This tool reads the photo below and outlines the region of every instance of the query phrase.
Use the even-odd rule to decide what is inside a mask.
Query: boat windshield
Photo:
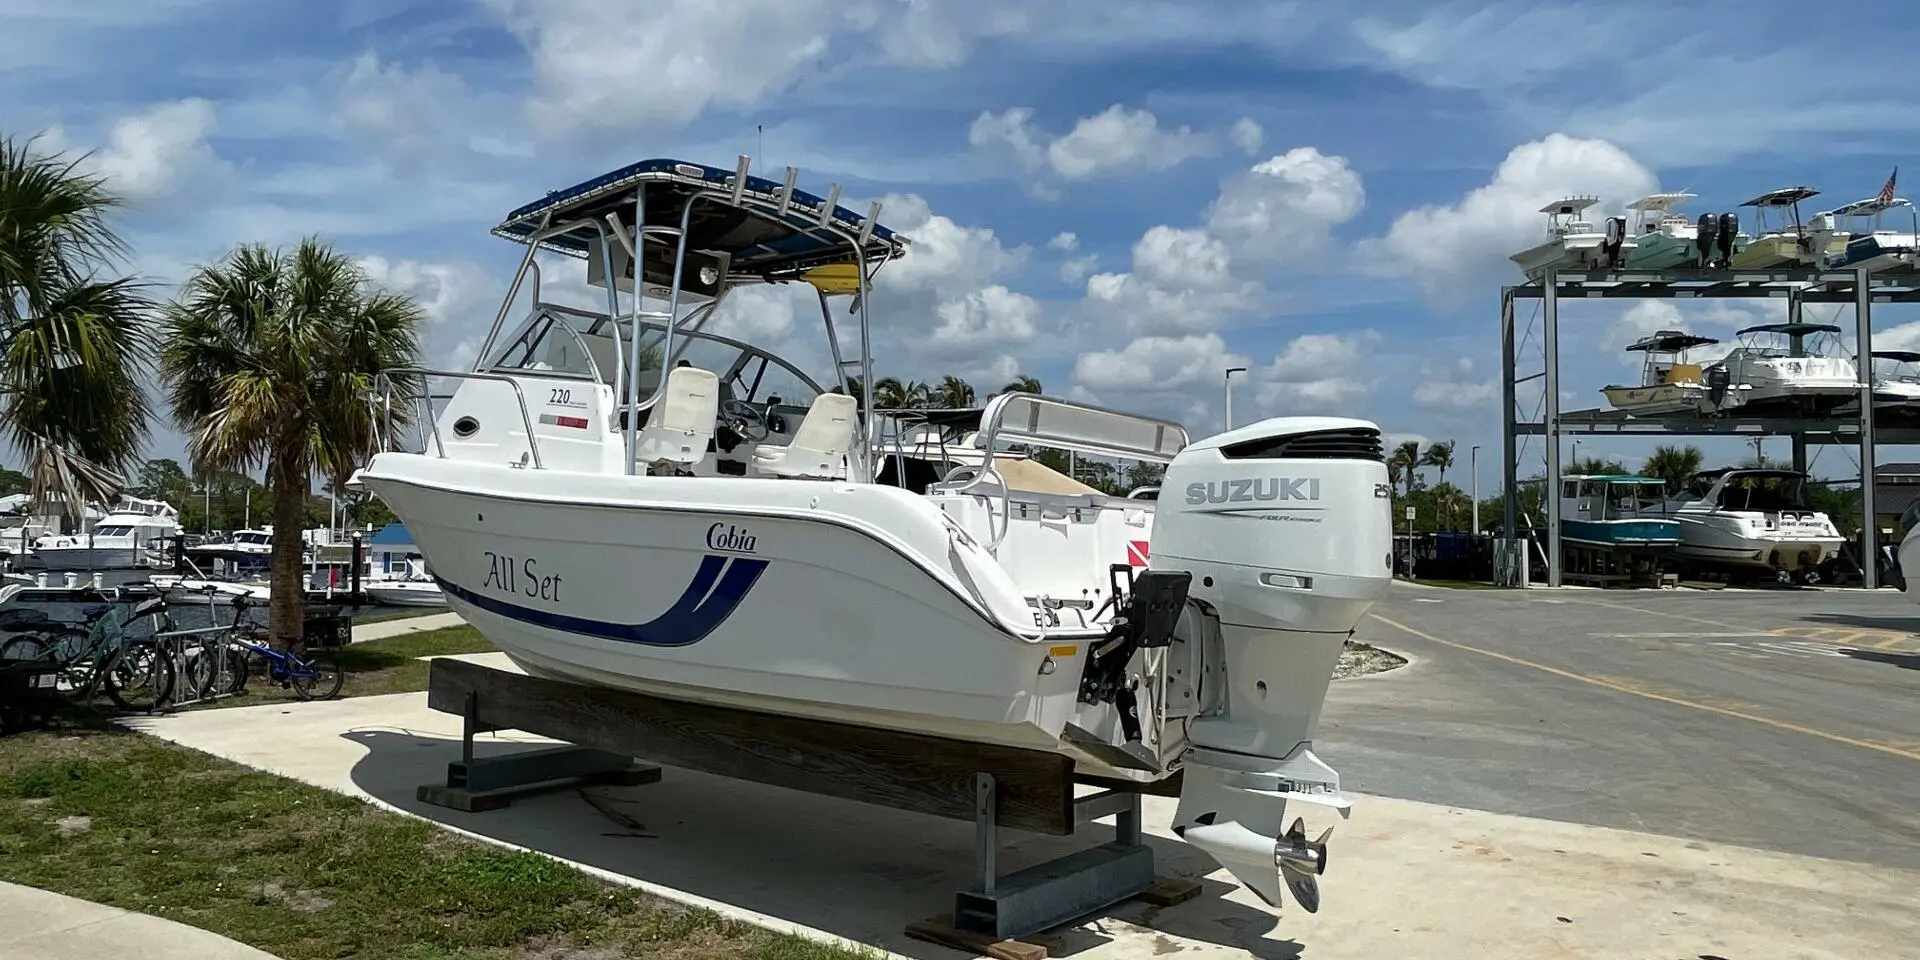
[[[1615,516],[1628,516],[1649,512],[1664,512],[1664,484],[1657,482],[1607,483],[1607,504],[1609,514]]]
[[[534,373],[542,377],[578,378],[614,384],[616,371],[624,366],[622,353],[631,347],[627,334],[632,322],[623,317],[617,323],[600,314],[543,304],[482,370],[500,373]],[[784,406],[805,408],[824,388],[794,365],[750,344],[698,330],[683,318],[674,335],[674,366],[689,365],[713,372],[720,379],[722,398],[758,404],[776,402]],[[641,323],[639,393],[643,401],[652,395],[660,379],[661,349],[666,333],[662,323]]]
[[[1796,476],[1772,475],[1754,475],[1730,477],[1721,493],[1718,506],[1726,510],[1756,512],[1777,512],[1781,510],[1805,509],[1807,505],[1804,495],[1804,479]]]

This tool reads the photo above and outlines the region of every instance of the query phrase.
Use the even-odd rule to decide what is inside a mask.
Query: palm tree
[[[1044,392],[1041,381],[1034,377],[1022,374],[1015,377],[1000,390],[1001,393],[1023,393],[1040,394]]]
[[[931,399],[935,405],[950,409],[966,409],[975,405],[976,395],[972,385],[960,377],[950,374],[943,377],[939,385],[931,390]]]
[[[0,138],[0,393],[0,427],[10,444],[27,458],[35,499],[60,490],[64,509],[77,518],[88,500],[111,500],[125,483],[147,438],[151,407],[140,383],[149,354],[148,300],[135,280],[102,275],[125,254],[125,247],[106,219],[121,203],[102,177],[80,173],[75,160],[33,152],[31,142]]]
[[[1628,472],[1617,463],[1596,457],[1588,457],[1574,462],[1566,467],[1564,471],[1567,475],[1596,476],[1617,476],[1624,475]]]
[[[1431,445],[1422,453],[1419,461],[1421,465],[1435,467],[1438,473],[1437,484],[1444,484],[1446,470],[1453,466],[1454,461],[1453,457],[1455,446],[1454,441],[1440,441]]]
[[[1400,444],[1390,458],[1390,463],[1397,463],[1401,476],[1405,482],[1405,493],[1410,495],[1418,480],[1417,471],[1422,462],[1422,451],[1418,440],[1407,440]]]
[[[1644,475],[1662,479],[1670,491],[1677,491],[1684,487],[1688,480],[1702,469],[1704,462],[1704,453],[1699,449],[1691,445],[1682,446],[1662,445],[1655,448],[1643,464],[1640,472]]]
[[[366,277],[350,258],[308,238],[291,255],[256,245],[241,246],[219,265],[196,268],[177,299],[165,306],[160,362],[173,417],[187,435],[189,453],[197,469],[246,471],[265,465],[276,533],[271,554],[270,629],[274,640],[296,646],[302,634],[301,531],[313,473],[340,484],[377,449],[379,439],[372,400],[376,376],[388,373],[406,390],[408,377],[388,372],[418,364],[418,333],[426,315],[410,297],[368,288]]]

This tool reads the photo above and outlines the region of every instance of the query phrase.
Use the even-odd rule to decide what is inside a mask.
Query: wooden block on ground
[[[1153,886],[1137,895],[1137,898],[1157,907],[1166,907],[1176,905],[1198,897],[1202,888],[1198,882],[1183,878],[1163,877]]]
[[[465,812],[483,812],[505,808],[518,798],[572,786],[595,785],[636,786],[659,782],[662,777],[661,767],[637,764],[626,768],[582,777],[567,778],[475,791],[440,783],[422,784],[417,789],[416,797],[421,802]]]
[[[992,935],[960,930],[953,927],[951,913],[940,915],[911,923],[905,929],[906,935],[912,938],[972,953],[995,960],[1046,960],[1050,955],[1049,945],[1058,942],[1048,938],[1030,938],[1026,940],[1001,940]]]

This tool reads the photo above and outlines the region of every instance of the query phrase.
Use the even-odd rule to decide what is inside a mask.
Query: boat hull
[[[49,571],[80,570],[107,570],[132,569],[144,565],[144,550],[131,546],[96,546],[91,548],[83,546],[35,547],[34,554],[40,565]]]
[[[389,606],[446,608],[448,604],[444,591],[435,584],[428,582],[383,583],[375,581],[363,583],[361,588],[366,597],[376,603]]]
[[[1680,556],[1719,564],[1775,570],[1795,570],[1815,567],[1836,555],[1845,541],[1842,537],[1784,531],[1774,536],[1756,537],[1737,534],[1721,524],[1698,520],[1683,520],[1681,524],[1682,541],[1677,551]]]
[[[1680,526],[1676,521],[1638,518],[1634,519],[1593,521],[1574,519],[1562,519],[1562,535],[1563,539],[1605,546],[1670,548],[1679,546],[1681,539]]]
[[[631,476],[516,470],[402,455],[382,455],[360,476],[406,524],[453,608],[530,674],[732,707],[813,717],[1014,746],[1054,749],[1077,700],[1080,663],[1093,632],[1019,636],[1003,628],[1008,597],[991,595],[992,573],[958,558],[971,549],[924,499],[893,487],[813,481]]]

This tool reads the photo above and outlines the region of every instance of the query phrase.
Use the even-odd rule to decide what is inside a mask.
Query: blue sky
[[[1655,188],[1693,190],[1689,211],[1724,210],[1768,188],[1807,182],[1834,204],[1871,195],[1920,140],[1920,117],[1890,68],[1913,33],[1895,2],[1859,2],[1832,9],[1780,2],[1638,3],[1195,3],[980,0],[422,0],[249,3],[238,0],[0,0],[0,130],[83,151],[135,202],[124,220],[139,272],[167,285],[239,242],[287,243],[314,232],[361,257],[378,280],[419,295],[433,313],[430,358],[448,364],[470,357],[503,292],[517,249],[485,233],[511,207],[640,157],[673,156],[729,167],[745,151],[763,176],[797,164],[808,190],[840,182],[847,206],[883,199],[883,220],[916,240],[910,260],[887,268],[875,304],[883,374],[923,378],[958,372],[987,389],[1027,372],[1055,393],[1176,416],[1201,435],[1220,426],[1222,370],[1236,365],[1235,416],[1333,413],[1373,418],[1394,436],[1458,440],[1462,482],[1468,446],[1481,444],[1481,491],[1491,492],[1498,469],[1498,286],[1516,278],[1506,255],[1537,241],[1540,205],[1568,193],[1599,193],[1611,209]],[[1563,408],[1600,406],[1599,386],[1638,376],[1619,350],[1638,333],[1678,323],[1721,335],[1765,314],[1762,305],[1580,304],[1563,312]],[[827,355],[809,302],[754,290],[729,309],[729,327],[816,365]],[[1876,321],[1877,347],[1920,346],[1920,324],[1888,307]],[[1636,464],[1654,441],[1592,439],[1579,450]],[[1850,451],[1827,450],[1816,473],[1856,473]],[[559,299],[586,296],[573,274],[549,280]],[[1712,459],[1739,457],[1743,444],[1703,442]],[[155,455],[179,455],[178,433],[163,431]]]

